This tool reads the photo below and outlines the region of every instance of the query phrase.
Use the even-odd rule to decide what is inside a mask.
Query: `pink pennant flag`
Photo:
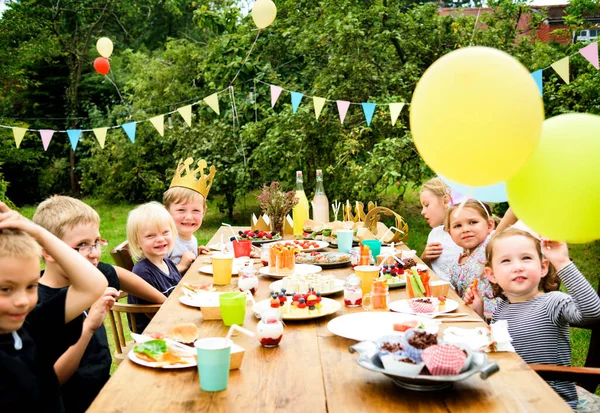
[[[271,97],[271,102],[272,108],[274,107],[283,89],[281,87],[274,85],[270,85]]]
[[[579,53],[591,63],[596,69],[600,69],[599,63],[598,52],[598,42],[594,42],[583,48],[579,50]]]
[[[347,112],[347,111],[350,105],[350,101],[343,101],[337,100],[339,101],[336,101],[338,109],[341,124],[342,123],[343,125]]]
[[[43,146],[45,151],[47,150],[50,142],[55,131],[53,130],[40,130],[41,140],[42,138]]]

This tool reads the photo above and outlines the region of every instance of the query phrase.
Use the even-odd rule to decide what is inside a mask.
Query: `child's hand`
[[[185,269],[189,268],[191,264],[195,261],[196,257],[191,251],[187,251],[183,253],[181,257],[180,264]]]
[[[569,258],[569,254],[567,244],[563,242],[553,241],[545,239],[542,239],[542,252],[545,256],[555,268],[558,272],[559,271],[571,262]]]
[[[115,302],[117,297],[119,296],[119,292],[114,288],[108,287],[100,298],[92,305],[84,322],[83,328],[88,330],[92,333],[102,325],[105,318]]]
[[[23,231],[31,235],[35,238],[40,233],[41,227],[24,217],[16,211],[12,210],[4,203],[0,202],[0,229],[15,229]]]
[[[483,298],[476,284],[474,284],[466,291],[463,297],[463,301],[473,309],[479,316],[483,318],[484,314],[483,307]]]
[[[440,243],[434,242],[436,243],[431,243],[427,244],[425,250],[424,250],[421,258],[425,261],[429,261],[439,258],[443,251],[443,248]]]
[[[206,254],[210,253],[210,249],[208,247],[204,246],[198,246],[198,254]]]

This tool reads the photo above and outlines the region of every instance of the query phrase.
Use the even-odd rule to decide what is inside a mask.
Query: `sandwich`
[[[182,343],[186,344],[190,344],[197,340],[199,335],[199,329],[195,324],[191,323],[185,323],[176,326],[172,328],[168,331],[166,336],[172,340]]]
[[[171,352],[164,340],[152,340],[136,345],[133,349],[134,352],[139,359],[147,362],[158,363],[166,365],[181,364],[187,364],[189,361],[181,359],[181,358]]]

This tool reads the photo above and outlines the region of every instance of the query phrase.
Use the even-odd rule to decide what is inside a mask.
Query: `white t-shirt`
[[[428,237],[427,243],[440,243],[443,249],[442,254],[436,259],[431,261],[430,265],[433,270],[442,280],[449,281],[449,271],[452,264],[458,260],[461,253],[463,252],[463,248],[455,244],[449,233],[445,231],[443,225],[433,228]]]
[[[175,245],[173,251],[166,256],[177,265],[179,264],[182,256],[184,252],[191,251],[197,258],[198,254],[198,242],[195,236],[193,234],[191,240],[185,240],[178,236],[176,237],[175,241]]]

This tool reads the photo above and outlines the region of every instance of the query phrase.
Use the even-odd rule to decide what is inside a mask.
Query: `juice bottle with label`
[[[320,222],[325,223],[329,223],[329,204],[328,199],[325,193],[323,185],[323,179],[322,170],[316,170],[316,184],[315,195],[312,202],[313,208],[313,219]]]
[[[293,232],[294,236],[302,236],[304,223],[309,217],[309,211],[308,200],[305,194],[303,186],[303,178],[302,171],[296,171],[296,191],[295,195],[299,200],[298,204],[293,208],[293,221],[294,225]]]

